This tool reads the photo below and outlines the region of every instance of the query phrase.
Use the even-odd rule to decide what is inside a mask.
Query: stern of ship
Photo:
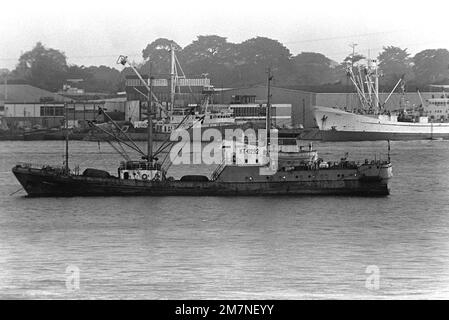
[[[375,192],[374,193],[381,195],[390,195],[389,185],[388,187],[389,180],[393,177],[392,164],[388,161],[372,161],[374,162],[362,164],[358,169],[359,181],[362,187],[367,187]]]

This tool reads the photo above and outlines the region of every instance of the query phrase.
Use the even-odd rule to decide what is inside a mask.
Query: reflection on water
[[[183,298],[293,298],[449,298],[449,141],[391,142],[394,176],[391,184],[392,194],[385,198],[327,197],[243,197],[231,198],[209,197],[115,197],[32,199],[23,197],[23,192],[8,196],[20,187],[9,170],[18,161],[62,163],[63,142],[1,142],[1,157],[0,172],[0,298],[146,298],[150,299]],[[115,174],[120,159],[108,145],[78,141],[71,143],[71,163],[85,167],[103,167]],[[356,142],[350,143],[316,143],[320,157],[337,161],[347,150],[353,159],[373,158],[375,153],[386,152],[386,142]],[[79,290],[71,291],[66,288],[66,267],[79,267]],[[366,285],[368,266],[377,266],[379,270],[379,290],[370,290]],[[210,173],[214,168],[196,165],[188,169],[198,173]],[[185,173],[186,167],[172,166],[172,175],[178,177]]]

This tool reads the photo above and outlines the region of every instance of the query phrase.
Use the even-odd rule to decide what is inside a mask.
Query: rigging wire
[[[164,165],[167,160],[168,157],[170,153],[170,151],[168,151],[165,156],[162,162],[162,165]],[[166,166],[165,170],[167,171],[170,166],[172,165],[172,161],[170,161]],[[190,130],[195,124],[196,123],[191,123],[193,124],[186,129],[186,130]],[[190,139],[189,141],[185,141],[181,149],[185,146],[186,143],[190,142]],[[161,152],[167,148],[170,144],[167,144],[164,148],[164,149],[159,152]],[[175,142],[179,142],[177,141],[172,141],[171,144],[172,146]]]
[[[161,145],[156,151],[154,155],[156,156],[158,154],[167,148],[169,145],[175,143],[172,141],[170,141],[170,137],[168,137]],[[176,130],[179,129],[180,126],[184,124],[190,115],[194,108],[191,108],[188,114],[184,116],[184,117],[178,125],[172,130]],[[191,128],[191,126],[187,129],[187,130]],[[193,127],[193,124],[192,125]]]
[[[109,136],[110,136],[118,142],[122,143],[131,149],[132,149],[137,152],[143,156],[145,156],[145,155],[137,146],[137,148],[132,145],[129,144],[118,137],[115,134],[108,131],[100,127],[91,121],[87,120],[89,121],[87,122],[95,128],[105,133]]]
[[[99,112],[100,112],[109,119],[114,126],[119,130],[119,135],[120,133],[122,134],[128,139],[135,148],[135,150],[139,150],[139,151],[142,155],[146,155],[145,154],[136,144],[118,125],[102,108],[99,108]]]
[[[131,160],[130,158],[124,150],[122,145],[120,143],[119,145],[123,151],[119,150],[119,148],[114,145],[111,141],[106,140],[107,143],[119,154],[126,160],[128,161]]]

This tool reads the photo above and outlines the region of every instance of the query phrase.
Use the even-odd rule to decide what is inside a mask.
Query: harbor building
[[[22,103],[6,102],[4,106],[4,114],[2,119],[9,128],[21,129],[30,128],[50,128],[61,127],[64,123],[64,119],[66,116],[70,127],[79,127],[85,125],[86,120],[102,122],[104,121],[103,115],[99,115],[99,108],[104,106],[105,102],[66,102],[62,103],[54,102],[29,102]]]
[[[180,78],[177,80],[176,91],[174,98],[174,105],[182,107],[191,104],[197,104],[201,102],[202,96],[203,88],[210,86],[210,79],[206,78],[190,79]],[[130,75],[126,77],[125,84],[125,88],[127,101],[148,101],[148,91],[146,87],[138,77],[134,75]],[[161,104],[170,108],[170,102],[172,98],[170,93],[172,85],[170,79],[152,79],[151,84],[153,93]],[[147,75],[142,75],[143,79],[149,87],[150,85],[150,81]]]
[[[97,100],[93,101],[76,101],[67,97],[25,84],[10,84],[6,85],[0,85],[0,126],[4,129],[60,128],[63,124],[66,115],[70,127],[78,127],[86,125],[86,120],[95,120],[99,122],[104,122],[104,116],[99,114],[99,108],[105,108],[112,117],[118,120],[124,120],[125,102],[125,98]]]
[[[246,122],[265,123],[266,119],[266,100],[257,100],[255,95],[233,95],[231,98],[230,107],[237,122]],[[272,103],[272,111],[271,116],[273,125],[279,128],[291,127],[293,126],[292,119],[292,108],[291,104],[282,104]]]
[[[278,87],[271,87],[272,103],[274,111],[273,118],[277,123],[278,127],[284,124],[289,124],[294,127],[298,127],[301,125],[307,128],[316,127],[313,115],[313,107],[316,102],[316,95],[315,93]],[[267,95],[267,89],[265,85],[259,85],[251,87],[244,88],[224,89],[216,95],[216,100],[220,103],[242,104],[249,103],[266,103]],[[231,108],[234,108],[236,116],[241,115],[245,112],[255,112],[255,110],[250,111],[246,109],[239,110],[231,105]]]
[[[273,122],[280,127],[298,127],[302,125],[306,127],[315,127],[312,111],[316,98],[314,93],[277,87],[272,87]],[[215,88],[211,104],[216,108],[225,108],[230,107],[233,111],[236,121],[248,121],[257,122],[265,118],[265,107],[267,91],[266,86],[260,85],[246,88]],[[136,121],[142,119],[142,112],[145,108],[148,97],[148,91],[137,76],[128,76],[126,80],[126,92],[127,100],[125,108],[125,120]],[[205,88],[211,88],[210,79],[205,78],[195,79],[179,79],[174,101],[174,109],[199,104],[203,98]],[[171,99],[170,92],[170,79],[152,79],[152,91],[165,108],[169,108]],[[150,84],[148,76],[141,76],[148,85]]]
[[[62,96],[27,84],[5,84],[0,86],[0,118],[2,129],[13,128],[30,128],[35,125],[52,127],[60,125],[61,119],[60,113],[65,103],[72,100]]]

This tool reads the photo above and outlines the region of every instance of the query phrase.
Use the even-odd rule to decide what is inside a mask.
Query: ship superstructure
[[[356,110],[346,111],[336,108],[314,106],[314,117],[323,141],[352,141],[375,140],[410,140],[442,138],[449,139],[449,123],[448,119],[449,111],[448,105],[449,99],[443,90],[441,97],[429,99],[426,102],[422,101],[422,107],[414,109],[407,109],[405,105],[400,105],[394,110],[386,110],[385,106],[394,91],[400,85],[404,91],[404,80],[400,78],[392,91],[384,101],[379,100],[379,78],[381,74],[378,70],[377,61],[371,58],[366,66],[358,65],[357,67],[347,66],[347,74],[356,89],[359,102],[361,107]],[[445,89],[445,86],[433,86]],[[351,110],[348,105],[345,110]]]

